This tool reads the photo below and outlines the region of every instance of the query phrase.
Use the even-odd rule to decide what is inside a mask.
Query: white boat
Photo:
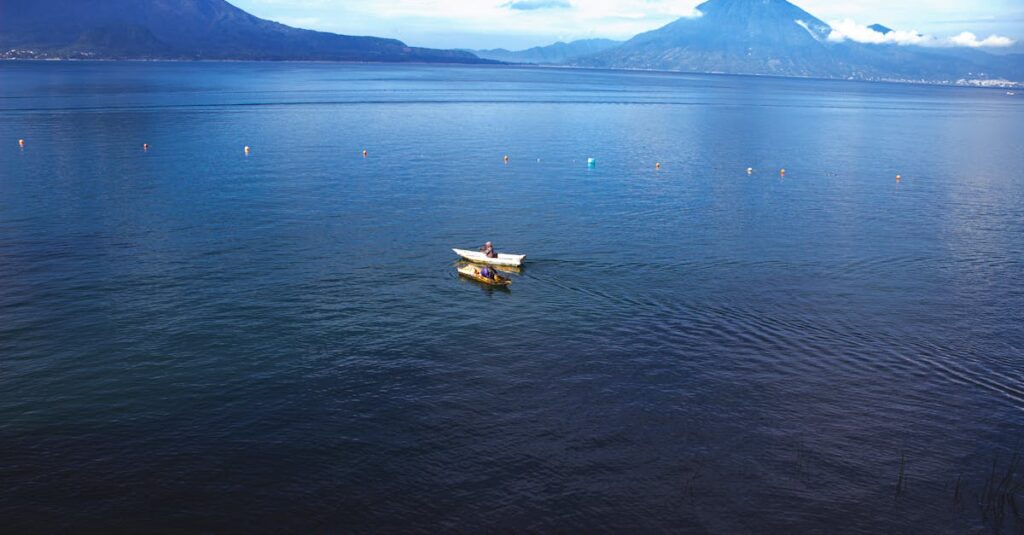
[[[487,256],[481,252],[468,250],[456,249],[452,250],[461,257],[472,262],[488,264],[499,266],[506,266],[517,267],[521,266],[526,255],[519,255],[499,253],[496,259]]]

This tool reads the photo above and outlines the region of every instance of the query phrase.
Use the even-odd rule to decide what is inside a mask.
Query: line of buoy
[[[596,159],[591,157],[586,159],[588,168],[596,168]],[[24,148],[26,146],[26,142],[23,138],[18,140],[18,144],[20,148]],[[251,147],[247,145],[244,148],[244,155],[251,155]],[[144,151],[148,151],[151,146],[147,143],[143,143],[142,147]],[[779,170],[780,177],[785,177],[786,173],[785,167]],[[503,160],[506,165],[510,162],[510,158],[508,155],[504,155]],[[754,170],[751,166],[746,169],[747,175],[752,175]],[[660,162],[655,162],[655,169],[659,171],[662,167]],[[368,157],[368,150],[362,149],[362,155],[364,158]],[[896,174],[896,182],[900,182],[903,176]],[[537,160],[538,164],[542,160],[538,158]]]

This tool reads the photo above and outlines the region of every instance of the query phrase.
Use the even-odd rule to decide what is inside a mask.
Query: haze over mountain
[[[299,29],[258,18],[222,0],[0,0],[0,54],[7,57],[64,58],[187,59],[310,60],[449,62],[476,63],[484,61],[465,51],[450,51],[411,47],[395,39],[350,36]]]
[[[546,46],[533,47],[525,50],[511,51],[504,49],[471,50],[477,57],[513,63],[554,64],[567,63],[583,57],[595,54],[622,44],[622,42],[608,39],[585,39],[567,43],[561,42]]]
[[[641,34],[619,46],[574,62],[580,66],[634,69],[876,80],[895,80],[936,82],[981,81],[999,79],[1024,81],[1024,56],[1016,55],[997,56],[974,49],[911,46],[888,43],[872,44],[836,39],[830,26],[807,12],[785,0],[710,0],[697,7],[700,16],[682,18],[659,29]],[[874,31],[884,34],[893,30],[882,25],[875,25]]]

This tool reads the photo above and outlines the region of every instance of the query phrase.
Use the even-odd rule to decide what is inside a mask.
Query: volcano
[[[672,71],[872,80],[895,80],[941,82],[1001,78],[1024,81],[1024,56],[999,56],[972,49],[933,48],[890,44],[869,44],[831,39],[832,29],[828,24],[786,0],[710,0],[697,7],[694,16],[681,18],[661,28],[641,34],[617,47],[577,60],[575,65],[593,67]]]

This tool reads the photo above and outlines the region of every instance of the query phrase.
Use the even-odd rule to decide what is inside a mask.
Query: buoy
[[[25,140],[23,139],[19,139],[18,142],[19,147],[24,148],[25,144]]]
[[[362,152],[362,157],[366,158],[368,156],[368,152],[365,148]]]
[[[901,181],[901,175],[896,175],[896,181],[899,182]]]
[[[753,171],[753,168],[749,167],[748,167],[746,171],[748,175],[752,175]]]
[[[659,170],[661,169],[661,165],[660,163],[656,163],[655,167],[658,171]]]
[[[248,146],[245,146],[244,148],[244,152],[246,155],[250,154],[251,150],[252,149]]]
[[[785,169],[781,169],[780,172],[780,176],[785,176],[786,172],[786,170]]]
[[[508,155],[505,155],[503,158],[504,163],[507,164],[509,163],[510,159]]]
[[[143,149],[144,151],[148,151],[149,147],[148,143],[144,143],[143,145]]]
[[[588,158],[587,161],[588,168],[592,168],[596,167],[596,159],[594,158]]]

